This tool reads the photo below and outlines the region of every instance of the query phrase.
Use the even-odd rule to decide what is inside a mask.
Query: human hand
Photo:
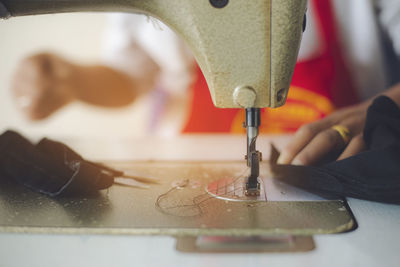
[[[12,91],[15,97],[17,105],[25,114],[29,119],[36,120],[44,119],[63,106],[67,104],[76,98],[74,88],[74,73],[76,72],[77,66],[53,54],[47,53],[41,53],[25,58],[18,66],[12,82]]]
[[[366,118],[366,112],[370,102],[366,102],[352,107],[342,109],[335,112],[323,119],[303,126],[297,131],[289,144],[283,150],[278,160],[278,164],[311,165],[316,164],[333,155],[339,160],[355,155],[365,150],[365,146],[362,134]],[[348,128],[350,135],[350,140],[347,145],[344,140],[337,130],[331,129],[335,125],[340,125]]]
[[[376,98],[368,109],[364,130],[364,139],[368,148],[364,153],[360,153],[350,158],[325,164],[321,166],[308,166],[280,165],[274,164],[279,153],[275,148],[271,148],[270,176],[281,181],[314,193],[326,195],[326,193],[342,198],[346,197],[350,197],[375,201],[400,204],[400,180],[398,179],[400,156],[400,110],[398,104],[392,99],[385,96],[381,96]],[[389,94],[393,96],[396,92],[392,91]]]

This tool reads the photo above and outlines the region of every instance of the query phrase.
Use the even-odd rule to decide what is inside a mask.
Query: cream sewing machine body
[[[258,178],[261,153],[256,150],[256,142],[259,127],[261,123],[260,108],[273,108],[281,106],[285,103],[296,61],[302,34],[304,29],[307,0],[146,0],[30,0],[0,0],[0,18],[6,18],[14,16],[83,11],[105,11],[141,13],[158,18],[177,32],[187,43],[191,49],[206,79],[214,105],[220,108],[246,108],[247,150],[247,165],[252,169],[246,185],[249,195],[259,195],[259,187]]]

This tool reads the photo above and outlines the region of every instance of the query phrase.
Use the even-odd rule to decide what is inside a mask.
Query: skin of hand
[[[282,151],[277,164],[312,165],[320,163],[325,158],[331,155],[336,155],[337,160],[344,159],[359,153],[365,150],[365,145],[362,134],[366,120],[367,110],[373,99],[354,106],[341,109],[335,112],[321,120],[308,124],[302,126],[294,135],[291,141]],[[341,125],[349,128],[351,139],[347,146],[338,132],[331,127],[335,125]],[[383,94],[388,96],[399,105],[400,103],[400,84],[398,84]]]
[[[17,67],[12,83],[12,92],[16,100],[17,105],[30,120],[40,120],[46,118],[62,107],[73,101],[77,100],[94,105],[106,107],[119,107],[131,104],[140,92],[144,92],[152,88],[159,68],[154,64],[147,76],[136,80],[129,76],[123,73],[105,66],[99,65],[84,66],[72,63],[62,57],[49,53],[41,53],[29,57],[23,60]]]

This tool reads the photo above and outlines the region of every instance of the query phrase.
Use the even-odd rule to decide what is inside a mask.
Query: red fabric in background
[[[230,132],[232,122],[238,111],[237,109],[224,109],[216,108],[213,103],[211,97],[206,81],[199,67],[197,69],[197,77],[193,86],[190,116],[183,131],[184,133],[195,132],[199,133],[208,132],[212,133],[225,132]]]

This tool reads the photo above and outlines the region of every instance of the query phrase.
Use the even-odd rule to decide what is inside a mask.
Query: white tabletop
[[[0,266],[102,266],[241,266],[363,266],[400,266],[399,242],[400,238],[400,206],[376,203],[353,199],[347,199],[358,223],[358,228],[352,232],[333,235],[319,235],[314,237],[316,247],[313,251],[304,253],[240,254],[192,254],[182,253],[175,250],[175,239],[171,237],[147,236],[57,235],[0,233]],[[244,152],[244,136],[222,136],[185,136],[178,139],[165,140],[149,138],[145,140],[117,141],[113,140],[96,142],[96,140],[67,142],[83,154],[92,159],[143,159],[228,160],[242,159]],[[258,144],[264,154],[268,156],[268,144],[272,139],[281,148],[287,140],[287,137],[267,137],[261,137]]]

